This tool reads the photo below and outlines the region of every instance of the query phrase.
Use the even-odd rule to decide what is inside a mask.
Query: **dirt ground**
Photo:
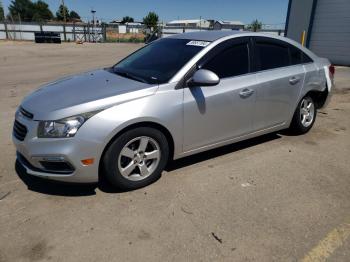
[[[327,258],[331,261],[349,261],[350,253],[350,68],[336,68],[337,89],[328,108],[319,112],[315,125],[309,134],[301,136],[289,136],[285,134],[272,134],[190,157],[174,162],[156,183],[146,188],[131,192],[117,192],[104,184],[84,186],[55,184],[32,178],[15,169],[15,149],[11,142],[11,132],[15,109],[25,95],[47,82],[65,75],[110,65],[140,46],[133,44],[88,44],[36,45],[32,43],[16,43],[0,42],[0,109],[1,113],[0,150],[0,261],[188,261],[322,261]]]

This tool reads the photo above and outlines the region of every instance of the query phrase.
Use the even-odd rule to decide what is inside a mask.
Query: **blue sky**
[[[195,0],[121,0],[65,0],[65,3],[69,10],[76,10],[84,19],[91,18],[90,10],[93,8],[97,11],[96,15],[104,21],[108,21],[128,15],[133,17],[137,20],[141,20],[149,11],[155,11],[160,17],[161,21],[166,21],[173,20],[178,18],[183,19],[195,19],[201,16],[206,19],[239,20],[245,23],[249,23],[256,18],[266,24],[276,24],[285,22],[288,4],[288,0]],[[51,11],[56,12],[61,0],[44,0],[49,4]],[[8,6],[12,0],[2,0],[4,6]]]

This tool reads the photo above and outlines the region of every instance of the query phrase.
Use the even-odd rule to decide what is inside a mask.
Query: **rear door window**
[[[262,37],[255,37],[255,56],[258,61],[256,61],[258,66],[260,70],[267,70],[272,69],[289,66],[290,62],[289,50],[288,45],[281,41],[276,40]]]

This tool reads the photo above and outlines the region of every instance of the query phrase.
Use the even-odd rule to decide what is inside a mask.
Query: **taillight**
[[[335,68],[334,65],[330,65],[329,68],[329,72],[331,76],[334,76],[335,72]]]

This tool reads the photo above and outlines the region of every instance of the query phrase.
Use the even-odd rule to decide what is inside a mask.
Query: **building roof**
[[[126,22],[125,25],[129,25],[133,26],[138,25],[142,25],[142,23],[140,22]]]
[[[240,21],[230,21],[224,20],[226,21],[221,20],[217,20],[216,22],[221,24],[224,25],[243,25],[245,24]]]
[[[141,21],[135,21],[133,22],[127,22],[124,24],[131,25],[139,25],[144,23]],[[118,19],[112,21],[109,23],[114,24],[122,24],[122,20]]]
[[[167,23],[168,24],[183,24],[198,23],[205,21],[208,21],[204,19],[187,19],[185,20],[174,20]]]
[[[117,19],[112,21],[109,23],[114,23],[118,24],[122,22],[122,20],[119,20]]]
[[[238,34],[245,34],[248,32],[235,31],[229,30],[231,31],[215,30],[208,30],[208,31],[188,32],[190,33],[176,34],[168,37],[170,38],[181,39],[197,40],[204,41],[214,41],[227,36]]]

